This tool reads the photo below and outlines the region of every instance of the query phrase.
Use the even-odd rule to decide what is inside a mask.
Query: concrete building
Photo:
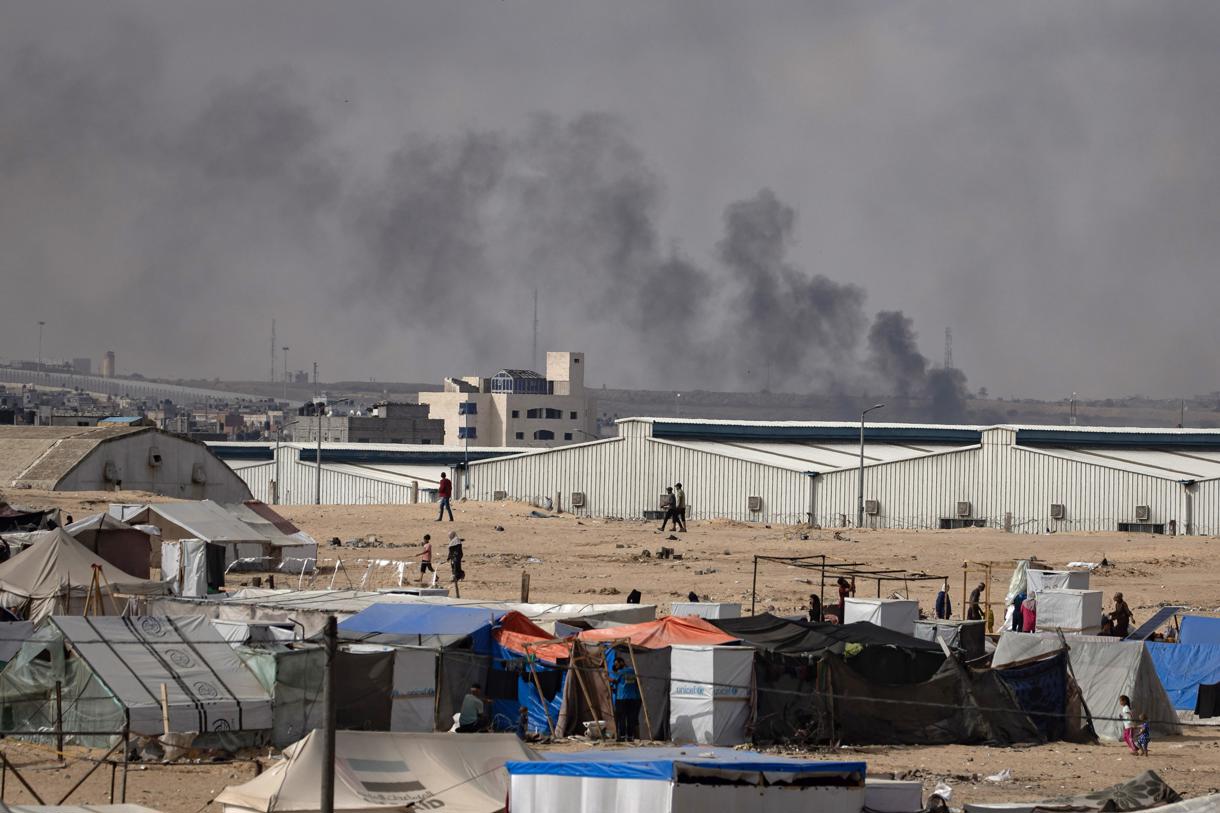
[[[429,407],[425,405],[383,402],[374,405],[369,416],[349,415],[340,416],[326,414],[321,417],[320,430],[323,442],[344,443],[380,443],[438,445],[445,441],[445,421],[429,417]],[[304,443],[317,442],[319,434],[319,418],[315,415],[307,414],[312,407],[307,405],[296,418],[285,426],[293,442]]]
[[[514,454],[513,450],[498,448],[427,445],[345,443],[322,443],[321,502],[325,504],[407,504],[435,501],[440,472],[445,471],[455,484],[455,497],[461,498],[467,483],[463,470],[466,459],[473,461]],[[310,443],[228,442],[209,442],[210,449],[245,482],[256,499],[271,504],[313,504],[318,483],[317,447]]]
[[[106,351],[101,361],[100,370],[101,377],[106,378],[114,378],[116,375],[116,357],[114,351]]]
[[[865,431],[865,526],[879,528],[990,527],[1025,533],[1064,531],[1115,531],[1220,535],[1220,430],[1023,426],[965,426],[870,424]],[[657,509],[665,486],[683,482],[690,517],[842,527],[856,524],[859,466],[858,424],[714,421],[632,417],[618,422],[618,437],[551,450],[529,452],[471,464],[469,498],[482,500],[551,498],[566,510],[582,515],[640,518]]]
[[[548,352],[546,376],[530,370],[503,370],[489,378],[470,377],[445,379],[443,392],[420,392],[417,400],[429,407],[431,416],[444,420],[446,445],[458,445],[468,440],[487,447],[527,447],[546,448],[575,443],[593,436],[594,421],[584,383],[584,354],[577,352]]]
[[[0,426],[0,483],[7,487],[67,491],[103,491],[136,490],[193,500],[212,499],[221,502],[240,502],[251,498],[245,483],[203,444],[149,427],[116,425],[106,427]]]

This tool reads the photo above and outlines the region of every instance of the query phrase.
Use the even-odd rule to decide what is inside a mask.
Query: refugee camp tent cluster
[[[260,501],[226,504],[203,500],[195,501],[147,504],[112,504],[108,510],[112,516],[127,523],[149,526],[159,534],[164,548],[176,549],[175,563],[186,562],[187,567],[199,568],[199,560],[210,557],[208,564],[212,572],[222,574],[227,571],[278,571],[296,574],[314,572],[317,559],[317,543],[313,538]],[[154,555],[159,562],[163,554],[160,548]],[[194,591],[185,595],[201,595]]]

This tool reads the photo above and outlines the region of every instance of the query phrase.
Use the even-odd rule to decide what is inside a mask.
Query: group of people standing
[[[455,584],[465,579],[465,572],[462,566],[464,540],[454,531],[449,531],[448,538],[446,562],[450,564],[452,579]],[[419,582],[422,584],[427,574],[432,573],[432,583],[435,584],[437,573],[433,564],[433,548],[430,534],[424,534],[420,556]],[[441,521],[447,511],[450,521],[455,521],[450,503],[452,495],[452,482],[445,472],[441,472],[438,490],[440,510],[436,521]]]

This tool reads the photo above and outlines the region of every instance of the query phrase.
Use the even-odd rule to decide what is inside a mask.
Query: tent
[[[1220,646],[1208,644],[1198,644],[1147,642],[1145,645],[1155,667],[1158,676],[1174,708],[1183,711],[1195,711],[1200,685],[1220,682]]]
[[[939,668],[946,658],[939,644],[866,622],[857,622],[843,625],[791,620],[768,614],[716,621],[717,626],[761,651],[782,655],[806,656],[801,660],[818,657],[827,652],[845,657],[852,666],[864,676],[888,683],[907,683],[928,680]]]
[[[1181,796],[1169,786],[1153,771],[1147,771],[1132,779],[1091,793],[1035,802],[976,803],[965,803],[964,808],[965,813],[1034,813],[1038,811],[1116,811],[1123,812],[1144,810],[1154,808],[1160,813],[1171,811],[1181,802]],[[1193,806],[1185,810],[1202,811],[1208,808]]]
[[[238,646],[235,651],[272,698],[273,721],[270,744],[279,749],[290,745],[324,724],[323,687],[325,672],[325,653],[322,646],[315,644],[300,643],[257,646]],[[339,681],[337,706],[344,705],[343,697],[347,692],[344,681]]]
[[[504,810],[509,778],[503,766],[508,762],[523,763],[537,758],[515,735],[493,734],[466,735],[337,731],[336,741],[334,810],[348,813],[416,809],[438,809],[456,813],[495,813]],[[244,784],[226,787],[216,798],[225,813],[318,813],[320,809],[320,778],[323,762],[323,736],[316,730],[285,751],[286,758]]]
[[[752,813],[763,810],[773,813],[802,813],[813,809],[827,813],[858,813],[864,806],[866,765],[862,762],[819,762],[724,748],[665,748],[600,749],[573,753],[546,753],[542,760],[508,762],[507,769],[510,779],[510,809],[535,813],[598,813],[629,810],[640,813]]]
[[[753,693],[754,651],[746,647],[674,645],[671,650],[670,735],[673,741],[717,745],[736,745],[747,741],[747,728],[751,715],[751,700]]]
[[[85,547],[62,529],[56,529],[34,546],[0,565],[0,603],[9,608],[28,606],[24,614],[32,621],[39,621],[55,613],[81,613],[85,607],[89,588],[97,567],[104,580],[100,583],[101,593],[143,596],[163,595],[166,591],[164,583],[140,579],[122,571]],[[98,612],[105,613],[111,609],[111,600],[106,598]]]
[[[466,643],[470,648],[486,654],[490,647],[492,625],[505,614],[499,611],[477,607],[425,604],[376,604],[338,623],[339,639],[395,646],[399,645],[440,648]]]
[[[1066,641],[1071,673],[1078,684],[1098,737],[1117,742],[1122,736],[1118,699],[1121,694],[1129,695],[1135,713],[1146,713],[1154,723],[1153,730],[1158,737],[1182,733],[1174,708],[1159,677],[1151,656],[1143,642],[1130,642],[1108,637],[1004,632],[1001,637],[992,661],[994,668],[1000,669],[1032,663],[1062,651]]]
[[[472,683],[481,682],[490,660],[492,624],[504,614],[493,609],[437,604],[376,604],[339,623],[340,639],[390,646],[394,653],[390,731],[420,731],[447,730],[453,713],[459,710],[461,700]]]
[[[150,578],[150,567],[154,558],[154,553],[159,554],[159,550],[154,552],[150,535],[106,513],[98,513],[66,526],[64,530],[88,549],[123,571],[144,579]]]
[[[554,641],[551,635],[518,612],[510,612],[501,618],[499,625],[492,633],[491,660],[486,682],[486,696],[491,702],[492,727],[502,730],[515,729],[519,707],[527,708],[527,730],[547,735],[556,728],[562,706],[564,690],[568,679],[567,666],[572,653],[572,643]]]
[[[136,735],[158,735],[164,732],[162,697],[165,701],[170,732],[195,732],[226,747],[257,743],[257,736],[230,737],[235,732],[259,732],[272,728],[271,698],[228,643],[221,638],[206,619],[172,619],[152,617],[94,617],[54,616],[43,625],[0,673],[0,703],[13,708],[11,731],[50,730],[56,724],[53,698],[57,681],[63,687],[63,727],[69,731],[122,731],[125,725]],[[81,744],[96,745],[96,738],[82,737]]]
[[[1180,642],[1184,644],[1201,644],[1220,645],[1220,618],[1197,616],[1183,616],[1180,621]]]
[[[311,536],[303,531],[264,502],[256,500],[250,500],[242,503],[226,504],[222,506],[227,512],[258,532],[271,543],[270,553],[273,567],[277,567],[280,571],[298,574],[315,572],[318,544]]]
[[[111,506],[111,514],[118,509],[127,523],[152,525],[160,530],[163,540],[169,542],[186,539],[198,539],[224,550],[224,567],[234,570],[262,571],[280,569],[294,573],[311,572],[316,561],[316,541],[299,530],[289,534],[280,528],[296,528],[262,503],[257,511],[250,502],[225,506],[209,500],[183,502],[152,504],[140,507]]]
[[[586,630],[579,633],[577,638],[587,643],[628,640],[636,647],[657,649],[676,644],[697,645],[717,645],[737,643],[737,639],[711,622],[696,616],[668,616],[658,620],[626,625]]]

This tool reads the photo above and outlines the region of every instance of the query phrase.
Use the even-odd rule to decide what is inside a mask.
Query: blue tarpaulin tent
[[[470,637],[472,650],[485,654],[490,651],[492,625],[504,614],[499,611],[473,607],[425,604],[375,604],[338,624],[340,640],[396,646],[413,646],[444,649]]]
[[[1183,616],[1180,621],[1180,643],[1185,644],[1201,644],[1220,645],[1220,618],[1196,616]]]
[[[1146,646],[1150,654],[1158,675],[1175,709],[1195,711],[1199,684],[1220,683],[1220,646],[1208,644],[1180,644],[1149,642]],[[1187,627],[1183,621],[1183,632]]]

